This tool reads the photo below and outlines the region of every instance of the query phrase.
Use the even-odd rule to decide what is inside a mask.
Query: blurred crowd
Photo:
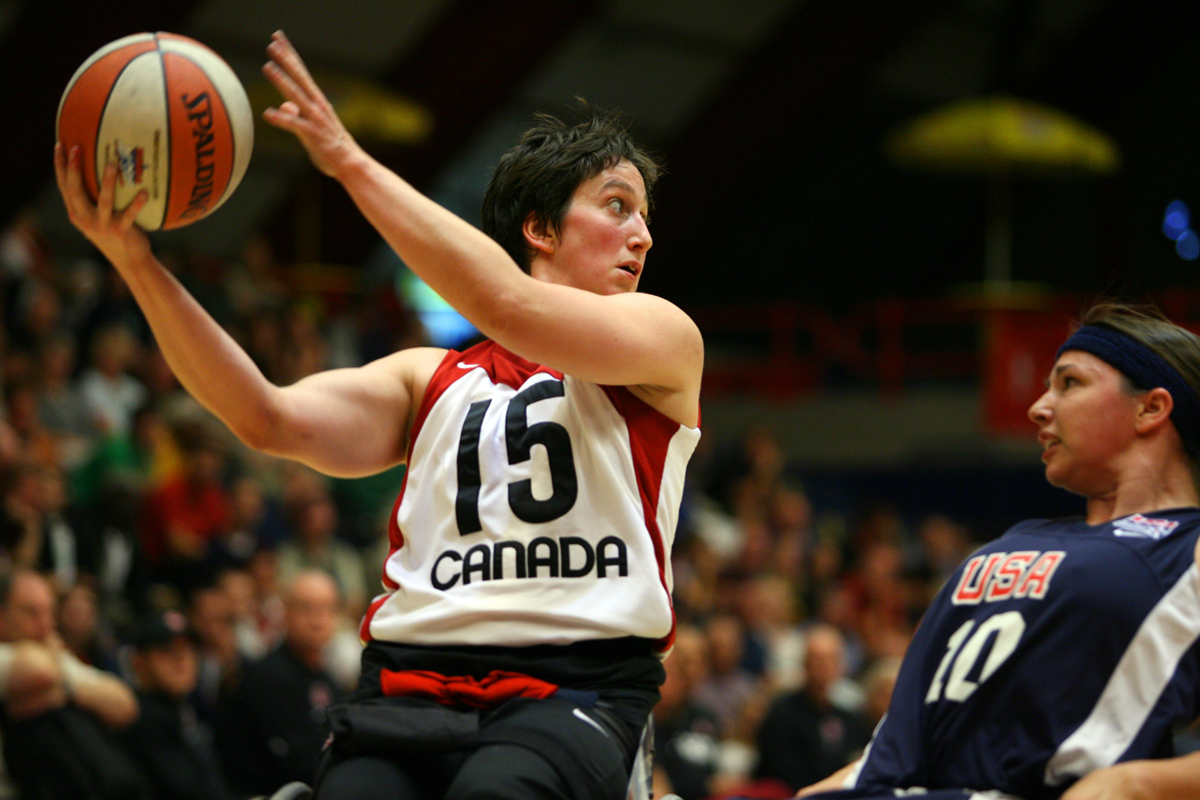
[[[0,237],[0,689],[0,724],[7,770],[0,797],[68,797],[74,786],[107,787],[99,796],[162,800],[232,799],[267,794],[290,780],[310,780],[321,749],[323,709],[350,691],[358,673],[358,620],[379,586],[389,515],[403,472],[363,481],[333,481],[304,468],[252,453],[188,396],[173,377],[120,277],[96,258],[62,259],[26,213]],[[858,755],[887,704],[901,655],[930,597],[973,545],[970,530],[941,514],[909,521],[887,504],[849,511],[814,508],[803,486],[789,477],[785,456],[771,430],[707,431],[692,466],[672,560],[678,631],[655,719],[655,794],[671,790],[688,800],[731,794],[784,798]],[[334,293],[301,285],[259,237],[235,260],[160,253],[177,277],[243,346],[270,380],[286,385],[320,369],[354,365],[426,340],[417,317],[392,291],[341,286]]]

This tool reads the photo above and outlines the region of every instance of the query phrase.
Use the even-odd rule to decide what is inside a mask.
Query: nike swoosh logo
[[[580,708],[575,708],[573,711],[574,716],[594,727],[603,735],[607,738],[609,737],[608,732],[598,723],[582,712]]]
[[[481,366],[477,364],[471,364],[459,361],[457,365],[460,368],[465,369],[469,369],[478,368]]]

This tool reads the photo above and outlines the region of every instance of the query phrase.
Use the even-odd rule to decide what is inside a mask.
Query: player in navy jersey
[[[1091,310],[1060,350],[1045,393],[1031,407],[1049,483],[1086,497],[1086,515],[1081,519],[1025,521],[971,555],[951,577],[930,606],[906,654],[889,709],[860,760],[798,794],[812,798],[880,798],[912,793],[939,800],[1016,797],[1026,800],[1102,800],[1200,797],[1200,754],[1173,756],[1172,730],[1200,715],[1200,577],[1197,567],[1197,542],[1200,531],[1196,467],[1200,444],[1200,339],[1151,311],[1104,304]]]
[[[357,702],[331,710],[333,740],[315,792],[332,800],[431,800],[472,797],[616,800],[624,796],[638,736],[655,701],[674,628],[669,558],[686,463],[697,440],[703,345],[697,326],[676,305],[636,291],[652,241],[646,221],[657,165],[613,120],[594,113],[573,126],[545,116],[500,163],[485,200],[483,233],[439,206],[366,154],[350,136],[286,37],[274,35],[264,72],[286,99],[265,120],[297,136],[320,171],[340,181],[363,213],[409,267],[490,339],[462,353],[431,348],[406,349],[359,368],[325,371],[283,388],[270,384],[244,352],[158,262],[134,221],[145,194],[122,211],[112,208],[116,171],[108,167],[96,205],[83,190],[78,153],[56,146],[56,173],[72,221],[112,261],[142,307],[166,358],[184,386],[249,446],[340,476],[361,476],[407,462],[405,485],[391,520],[383,593],[371,604],[361,629],[367,644]]]

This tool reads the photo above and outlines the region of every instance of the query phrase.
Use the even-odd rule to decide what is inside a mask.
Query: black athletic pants
[[[518,698],[480,716],[478,746],[447,751],[412,748],[408,752],[384,753],[330,754],[317,780],[317,800],[624,800],[639,733],[605,707],[583,707],[559,698],[540,700]]]

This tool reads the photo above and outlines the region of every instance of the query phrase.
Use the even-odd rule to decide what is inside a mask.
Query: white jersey
[[[661,651],[669,647],[674,633],[670,555],[684,485],[685,469],[701,433],[669,419],[622,387],[605,387],[581,381],[518,357],[491,341],[460,353],[451,350],[433,375],[412,428],[407,474],[390,523],[390,549],[382,578],[387,592],[373,601],[362,623],[362,638],[421,645],[507,645],[559,644],[631,636],[659,640]]]

